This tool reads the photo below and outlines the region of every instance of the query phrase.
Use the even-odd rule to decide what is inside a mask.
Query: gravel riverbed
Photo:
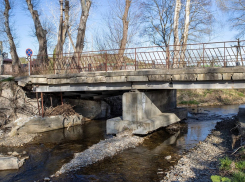
[[[162,181],[160,182],[207,182],[211,181],[211,175],[219,174],[219,158],[221,158],[228,154],[230,154],[232,150],[231,145],[232,147],[232,141],[231,134],[230,130],[234,127],[237,119],[233,116],[232,118],[226,119],[220,122],[218,122],[214,130],[208,136],[203,142],[199,142],[196,147],[195,147],[182,156],[182,157],[175,166],[171,167],[170,171],[166,172],[166,175]]]
[[[74,160],[73,158],[69,163],[63,165],[60,170],[55,173],[55,176],[58,176],[63,173],[69,172],[94,163],[99,161],[102,160],[107,157],[111,157],[124,150],[128,148],[133,148],[137,146],[143,142],[144,138],[143,137],[133,136],[132,131],[126,131],[119,134],[115,137],[101,141],[98,143],[92,146],[86,150],[80,153],[76,153],[74,156]]]

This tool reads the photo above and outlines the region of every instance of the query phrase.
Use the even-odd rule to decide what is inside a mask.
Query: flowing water
[[[164,129],[160,129],[152,134],[145,140],[143,144],[133,149],[129,149],[117,155],[76,171],[67,175],[62,175],[58,178],[53,179],[53,181],[141,181],[158,181],[164,176],[164,171],[168,170],[170,166],[174,165],[178,159],[180,154],[193,147],[200,141],[204,140],[219,120],[237,114],[239,105],[231,105],[229,106],[207,107],[189,108],[189,119],[181,123],[180,131],[171,135]],[[73,158],[73,154],[82,151],[104,139],[113,137],[105,134],[105,121],[100,120],[98,121],[92,121],[82,126],[73,127],[68,130],[64,129],[43,133],[41,137],[30,143],[23,148],[15,148],[1,147],[0,153],[6,154],[8,151],[12,151],[22,152],[24,149],[30,157],[19,170],[0,171],[0,181],[23,181],[23,182],[40,180],[53,174],[65,163],[69,162]],[[171,155],[171,160],[166,160],[165,157]]]

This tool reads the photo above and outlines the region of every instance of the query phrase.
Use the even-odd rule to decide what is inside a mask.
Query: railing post
[[[55,70],[56,60],[56,56],[57,55],[53,54],[53,62],[54,74],[56,74],[56,68]]]
[[[137,56],[136,53],[137,55],[136,49],[135,47],[135,72],[137,68]]]
[[[203,44],[203,69],[204,67],[204,59],[205,49],[204,42]]]
[[[226,45],[224,41],[224,67],[226,67],[226,55],[225,51]]]
[[[238,38],[238,43],[236,47],[237,49],[237,58],[236,58],[237,60],[236,63],[237,61],[236,66],[240,65],[239,64],[238,61],[238,57],[239,45],[239,40]]]

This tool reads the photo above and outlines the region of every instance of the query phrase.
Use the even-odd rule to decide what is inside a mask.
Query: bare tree
[[[193,1],[185,0],[178,0],[174,1],[162,0],[150,0],[142,2],[144,12],[142,17],[145,23],[143,31],[143,34],[148,36],[150,41],[154,44],[159,46],[164,49],[171,44],[175,45],[179,45],[186,44],[189,40],[194,41],[201,37],[200,35],[204,34],[207,35],[210,31],[212,23],[213,17],[211,10],[211,0],[191,0]]]
[[[84,45],[85,34],[87,21],[89,14],[90,8],[92,3],[91,0],[80,0],[81,2],[82,13],[81,14],[80,21],[78,29],[76,44],[75,48],[75,52],[77,53],[81,53],[83,51]]]
[[[176,0],[175,6],[174,21],[174,45],[177,46],[179,45],[179,21],[181,6],[181,2],[180,0]]]
[[[58,39],[56,47],[56,54],[61,55],[63,54],[63,46],[65,42],[65,39],[68,33],[69,29],[69,1],[67,0],[65,0],[65,21],[64,19],[64,15],[63,11],[64,5],[64,1],[62,0],[60,0],[60,21],[59,26]]]
[[[146,11],[144,11],[144,15],[143,17],[146,21],[143,33],[149,36],[149,40],[154,44],[159,46],[166,51],[167,62],[170,56],[169,53],[169,45],[172,44],[174,45],[173,49],[174,53],[173,60],[176,63],[181,63],[180,66],[184,66],[185,55],[187,44],[189,40],[195,41],[200,38],[203,34],[207,35],[210,31],[213,17],[211,11],[211,0],[177,0],[173,1],[163,0],[151,0],[143,2],[143,6]]]
[[[153,0],[149,1],[144,1],[142,4],[143,15],[142,18],[142,22],[145,22],[144,28],[142,32],[142,36],[146,35],[149,39],[150,42],[156,45],[161,47],[164,51],[169,46],[172,36],[173,32],[174,16],[173,18],[174,6],[175,1],[164,0],[158,1],[160,0]]]
[[[181,0],[176,0],[175,6],[174,19],[174,29],[173,27],[174,35],[174,62],[176,62],[178,60],[180,47],[179,32],[179,21],[180,17],[181,5]]]
[[[16,50],[16,46],[14,40],[14,39],[11,32],[9,20],[9,12],[11,8],[11,6],[9,0],[4,0],[5,9],[4,12],[4,17],[5,21],[4,23],[5,27],[5,31],[7,35],[10,47],[10,52],[13,62],[12,61],[13,67],[13,71],[14,73],[18,73],[19,71],[20,61]]]
[[[53,29],[51,30],[50,35],[52,38],[50,42],[55,44],[55,46],[51,48],[55,48],[56,53],[58,52],[57,50],[57,46],[58,38],[62,36],[59,35],[59,30],[64,29],[62,30],[63,34],[62,40],[63,40],[62,47],[64,51],[72,52],[71,51],[71,50],[75,51],[75,47],[74,43],[75,37],[79,24],[79,18],[81,11],[80,0],[65,0],[65,4],[66,2],[65,8],[62,7],[60,3],[58,8],[58,3],[56,2],[48,2],[45,7],[46,11],[43,11],[45,16],[45,19],[53,25]],[[60,23],[62,19],[62,26],[60,26]],[[64,11],[61,12],[61,6]],[[48,13],[46,13],[47,11],[48,9]],[[65,14],[65,16],[63,15],[61,14]],[[69,7],[68,5],[69,2]]]
[[[122,20],[123,24],[123,33],[122,38],[120,44],[120,46],[119,55],[123,55],[126,47],[128,35],[128,30],[129,22],[128,17],[129,9],[131,5],[132,0],[126,0],[126,3],[124,13]]]
[[[41,23],[38,12],[37,10],[34,10],[33,2],[30,0],[26,0],[27,5],[32,17],[33,21],[34,21],[36,37],[37,37],[39,44],[39,49],[37,58],[43,63],[47,61],[48,61],[47,48],[47,30],[44,29]]]
[[[98,35],[95,38],[97,46],[99,50],[112,49],[124,49],[127,47],[132,46],[137,44],[136,37],[136,36],[139,32],[140,20],[141,14],[140,10],[141,6],[138,0],[116,0],[112,2],[110,0],[109,5],[109,10],[107,14],[103,14],[102,16],[104,17],[105,21],[105,25],[102,31],[101,29],[99,33],[95,33]]]
[[[239,31],[238,32],[237,37],[240,38],[244,37],[245,33],[245,1],[243,0],[216,0],[216,1],[218,5],[221,9],[224,12],[229,14],[229,23],[230,27],[235,29]]]

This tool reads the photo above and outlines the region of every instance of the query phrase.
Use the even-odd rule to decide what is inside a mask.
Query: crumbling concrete
[[[153,117],[136,122],[125,120],[122,119],[122,117],[118,117],[107,120],[106,124],[106,128],[107,134],[115,134],[119,133],[128,129],[133,130],[133,134],[136,134],[145,135],[154,131],[162,127],[165,127],[180,121],[186,118],[187,116],[187,110],[185,109],[176,109],[175,112],[171,113],[162,113]]]
[[[9,170],[18,169],[24,164],[26,157],[19,159],[17,157],[11,156],[0,156],[0,170]]]
[[[18,133],[22,132],[29,133],[37,133],[49,131],[59,129],[77,125],[82,125],[84,122],[83,116],[79,115],[80,116],[74,115],[69,117],[65,117],[60,115],[56,116],[52,116],[48,117],[41,118],[43,117],[33,117],[30,119],[19,128],[17,130]]]
[[[165,127],[171,124],[178,122],[187,117],[187,111],[184,109],[176,109],[176,90],[157,90],[159,91],[138,92],[140,91],[124,93],[123,96],[123,116],[107,120],[107,134],[116,134],[123,131],[127,129],[133,130],[133,134],[138,134],[145,135],[149,133],[162,127]]]

